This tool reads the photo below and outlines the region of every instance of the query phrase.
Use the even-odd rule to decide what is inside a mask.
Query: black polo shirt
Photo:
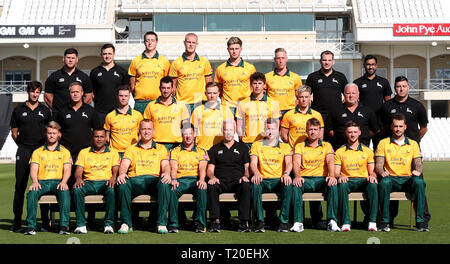
[[[319,70],[308,75],[307,79],[305,84],[311,87],[313,95],[313,99],[311,107],[322,114],[327,114],[337,107],[342,103],[342,95],[344,91],[345,86],[348,82],[344,74],[340,72],[333,70],[331,74],[327,77],[319,68]]]
[[[426,110],[422,103],[421,103],[415,99],[408,96],[407,100],[403,103],[398,101],[395,97],[383,104],[381,111],[381,118],[382,122],[385,127],[387,132],[387,136],[391,136],[392,132],[390,126],[392,119],[392,115],[396,113],[401,113],[405,115],[406,119],[407,128],[405,134],[407,137],[412,139],[420,143],[420,137],[419,135],[420,127],[427,127],[428,119]]]
[[[360,95],[359,99],[362,104],[369,107],[377,114],[381,108],[381,107],[384,102],[384,97],[392,95],[391,87],[388,80],[384,78],[377,75],[370,81],[366,74],[358,78],[353,82],[358,85]]]
[[[244,143],[235,141],[233,145],[229,150],[222,141],[211,148],[208,153],[210,159],[208,163],[215,165],[215,169],[214,174],[220,181],[227,182],[232,182],[244,176],[245,171],[244,166],[245,164],[250,162],[249,157],[249,149]]]
[[[118,99],[117,94],[119,85],[129,84],[129,76],[127,71],[119,65],[115,64],[111,69],[107,70],[101,64],[90,71],[90,76],[89,76],[91,80],[94,94],[95,109],[100,113],[106,114],[112,111],[118,107]]]
[[[353,121],[360,125],[361,130],[361,134],[359,139],[362,144],[369,146],[370,142],[370,131],[375,132],[379,131],[378,120],[376,115],[372,109],[366,106],[359,104],[353,113],[349,110],[345,104],[341,104],[341,106],[334,111],[329,114],[328,125],[328,129],[334,131],[333,146],[336,149],[348,142],[345,133],[345,124],[349,121]]]
[[[26,102],[21,105],[17,106],[13,111],[11,118],[10,123],[11,128],[18,128],[18,132],[17,143],[19,147],[34,148],[40,146],[44,144],[46,139],[46,133],[45,126],[51,119],[51,113],[50,109],[43,104],[38,102],[38,106],[32,111],[26,103]]]
[[[97,114],[94,108],[89,105],[83,103],[83,104],[76,112],[69,103],[67,104],[60,109],[55,118],[55,119],[61,126],[62,138],[60,142],[64,146],[70,151],[72,156],[76,157],[81,149],[88,147],[92,144],[93,128],[95,128],[97,120]]]
[[[64,67],[52,73],[47,79],[45,83],[45,93],[52,93],[54,97],[53,100],[52,110],[57,111],[63,106],[70,103],[69,85],[73,82],[77,81],[82,83],[84,94],[88,93],[92,93],[92,84],[89,76],[77,68],[76,68],[74,72],[70,75],[65,71]]]

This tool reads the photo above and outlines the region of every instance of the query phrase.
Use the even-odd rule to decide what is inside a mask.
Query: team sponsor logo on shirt
[[[61,78],[57,81],[61,82],[64,82],[64,78]]]
[[[219,155],[223,154],[223,150],[219,150],[218,152],[218,156]]]
[[[66,117],[66,119],[70,119],[71,118],[71,114],[67,114]]]
[[[361,88],[367,88],[367,84],[362,84]]]
[[[343,118],[347,117],[347,113],[343,113],[342,116]]]
[[[21,114],[23,115],[21,116],[26,117],[28,115],[27,112],[25,112]]]
[[[322,79],[318,79],[317,83],[318,82],[319,83],[323,83],[323,80]]]
[[[392,109],[391,112],[392,113],[396,113],[396,109]]]
[[[99,77],[103,76],[102,75],[102,72],[100,72],[96,75]]]

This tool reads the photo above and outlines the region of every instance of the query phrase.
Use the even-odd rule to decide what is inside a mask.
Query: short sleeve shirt
[[[105,130],[110,131],[110,148],[119,152],[124,152],[126,148],[138,142],[138,132],[140,123],[143,119],[141,113],[135,110],[130,107],[127,113],[123,114],[116,109],[109,113],[106,117],[104,126]]]
[[[369,176],[367,166],[369,164],[374,164],[374,154],[372,150],[360,143],[356,150],[352,149],[346,144],[341,147],[336,151],[335,156],[335,165],[336,165],[341,167],[341,175],[348,177],[353,177],[366,178]]]
[[[265,140],[261,140],[252,144],[250,151],[250,156],[257,156],[258,160],[258,169],[261,174],[262,178],[280,178],[283,174],[285,167],[285,156],[292,156],[293,152],[291,147],[285,143],[278,142],[276,146],[270,146],[265,144]]]
[[[380,143],[378,144],[375,156],[378,157],[385,157],[385,162],[384,167],[386,171],[390,172],[390,176],[411,176],[411,167],[412,161],[416,158],[422,158],[419,146],[417,142],[409,138],[405,137],[405,143],[401,146],[396,143],[392,137],[388,137],[380,141]]]
[[[177,161],[177,178],[188,176],[199,176],[199,165],[201,161],[209,161],[208,153],[204,149],[194,145],[194,147],[190,150],[185,149],[182,144],[177,147],[171,150],[170,155],[170,160]]]
[[[302,81],[299,75],[293,72],[288,69],[284,76],[280,76],[276,69],[272,71],[265,74],[266,78],[266,84],[268,97],[274,100],[279,102],[279,107],[281,111],[289,110],[295,108],[295,92],[297,88],[302,85]]]
[[[109,180],[112,176],[112,168],[115,167],[120,166],[120,157],[117,151],[110,150],[107,146],[103,152],[95,152],[94,147],[88,147],[81,150],[79,154],[75,165],[83,168],[84,178],[86,180],[98,181],[103,180]]]
[[[151,148],[145,149],[142,147],[140,142],[127,148],[123,156],[123,160],[127,159],[131,161],[130,166],[128,170],[128,176],[132,177],[144,175],[148,175],[159,176],[161,171],[161,161],[165,160],[169,160],[169,155],[167,149],[162,144],[158,144],[153,141]]]
[[[321,114],[318,112],[310,108],[309,107],[305,114],[301,112],[298,106],[293,109],[287,112],[283,117],[281,123],[281,127],[288,129],[288,135],[289,143],[292,148],[297,144],[304,141],[307,137],[306,128],[306,123],[309,119],[314,118],[318,119],[320,123],[321,127],[324,127],[324,122]]]
[[[360,95],[359,99],[362,104],[369,107],[376,113],[380,110],[382,105],[384,102],[384,97],[392,95],[392,91],[388,80],[382,77],[377,75],[371,80],[366,76],[368,75],[364,75],[354,81],[354,83],[358,86]]]
[[[38,164],[38,180],[47,180],[62,179],[64,170],[63,171],[64,164],[71,164],[73,163],[70,152],[66,148],[59,144],[58,144],[56,148],[52,151],[48,149],[47,145],[44,145],[33,151],[29,164]]]
[[[215,166],[214,175],[222,181],[225,182],[231,182],[235,181],[244,176],[245,170],[245,164],[249,164],[249,149],[244,143],[240,142],[235,142],[229,149],[222,141],[212,147],[208,152],[209,160],[208,164],[212,164]]]
[[[312,147],[307,139],[303,142],[299,143],[295,146],[294,155],[301,155],[301,170],[300,172],[302,176],[314,176],[319,177],[328,176],[328,167],[326,161],[326,156],[330,154],[334,155],[334,151],[330,143],[323,141],[319,140],[319,143],[317,147]]]

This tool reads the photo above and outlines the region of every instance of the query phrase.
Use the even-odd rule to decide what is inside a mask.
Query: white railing
[[[450,79],[430,79],[430,85],[429,89],[432,90],[450,90]]]
[[[21,93],[26,92],[26,88],[29,81],[0,81],[0,94],[4,94]]]

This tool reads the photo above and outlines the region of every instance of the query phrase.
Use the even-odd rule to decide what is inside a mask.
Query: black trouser
[[[29,179],[30,169],[29,161],[35,148],[18,147],[16,155],[15,178],[16,176],[15,190],[13,203],[14,223],[17,227],[21,225],[22,216],[23,212],[24,196]]]
[[[97,120],[95,121],[95,125],[102,128],[104,127],[105,120],[107,113],[103,113],[97,112]]]
[[[208,210],[210,211],[210,219],[216,219],[220,217],[220,208],[219,195],[223,193],[232,192],[236,193],[238,200],[238,216],[239,220],[244,221],[249,221],[250,217],[251,187],[249,182],[245,182],[239,183],[239,179],[231,182],[220,181],[220,184],[213,184],[215,185],[208,184],[207,191]]]

